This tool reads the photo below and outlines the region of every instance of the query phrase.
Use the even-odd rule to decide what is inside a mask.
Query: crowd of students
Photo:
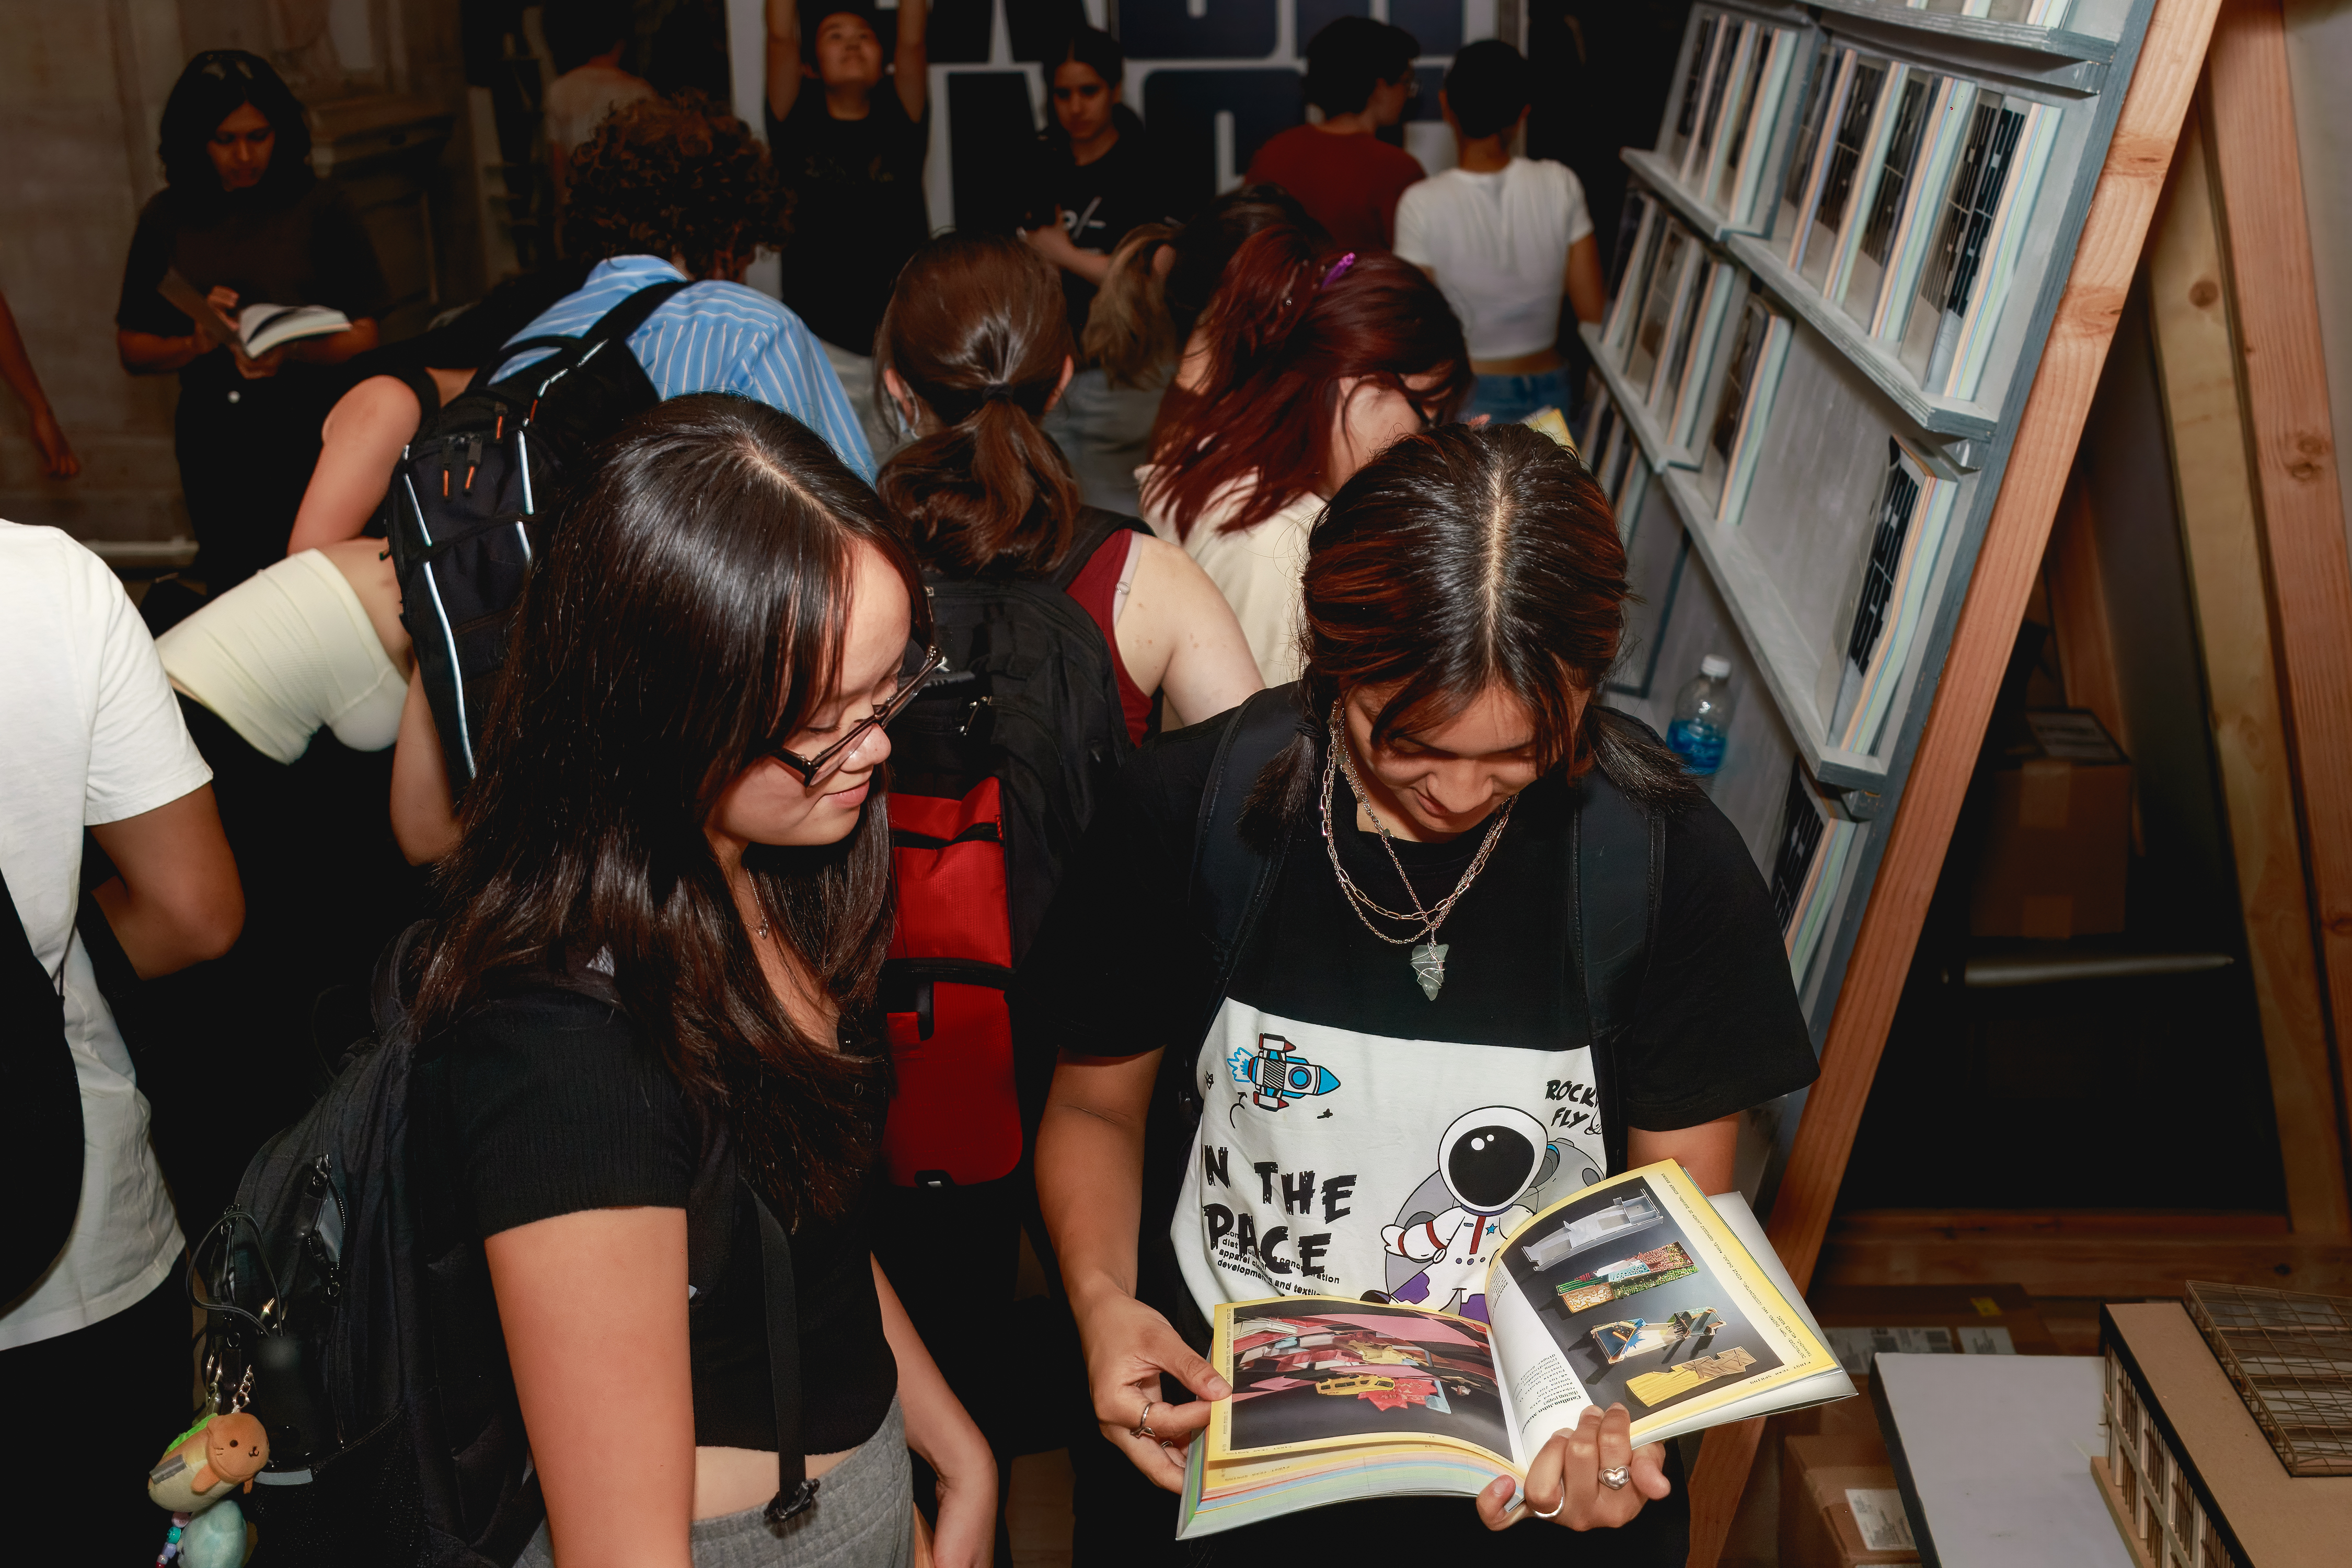
[[[1765,889],[1738,837],[1655,737],[1597,700],[1622,636],[1625,559],[1606,500],[1577,456],[1515,420],[1561,401],[1559,317],[1598,312],[1600,273],[1576,176],[1511,153],[1529,81],[1507,45],[1465,47],[1444,85],[1462,163],[1437,180],[1375,135],[1409,100],[1417,44],[1387,24],[1342,17],[1310,44],[1307,89],[1324,118],[1269,141],[1242,190],[1170,214],[1110,37],[1082,28],[1052,58],[1032,217],[1019,235],[924,232],[925,3],[902,0],[888,45],[866,16],[771,0],[766,143],[733,116],[622,79],[614,11],[581,6],[556,88],[563,258],[404,342],[375,344],[384,288],[347,208],[308,172],[299,105],[254,56],[198,56],[164,110],[166,189],[141,219],[119,318],[125,368],[181,376],[180,450],[204,588],[131,599],[98,560],[56,531],[0,522],[0,851],[25,949],[5,958],[5,1006],[70,1051],[74,1088],[3,1063],[27,1114],[79,1121],[79,1188],[34,1195],[68,1220],[0,1308],[0,1358],[74,1467],[48,1503],[97,1562],[163,1538],[136,1477],[190,1414],[186,1246],[234,1199],[247,1159],[306,1105],[389,996],[431,1062],[406,1111],[446,1158],[432,1229],[478,1247],[496,1308],[489,1404],[520,1418],[542,1508],[519,1561],[582,1565],[981,1563],[1003,1555],[1010,1460],[1041,1427],[1073,1452],[1079,1563],[1261,1562],[1300,1552],[1449,1553],[1472,1562],[1679,1563],[1688,1527],[1675,1459],[1599,1411],[1475,1505],[1397,1498],[1179,1543],[1171,1494],[1224,1384],[1202,1358],[1213,1305],[1282,1290],[1413,1300],[1444,1262],[1396,1239],[1465,1113],[1540,1128],[1554,1196],[1628,1163],[1678,1157],[1710,1192],[1730,1188],[1738,1112],[1806,1083],[1813,1063]],[[383,532],[410,452],[450,407],[614,321],[651,406],[608,431],[530,521],[530,563],[487,714],[450,725]],[[1622,1007],[1589,996],[1572,846],[1623,821],[1650,868],[1647,941]],[[337,304],[350,328],[257,361],[156,295],[167,270],[215,297]],[[1271,1038],[1338,1071],[1320,1117],[1253,1105],[1242,1060]],[[1059,1335],[1010,1312],[1023,1232],[1051,1274]],[[1318,1173],[1263,1191],[1205,1192],[1224,1170]],[[740,282],[767,248],[784,256],[782,301]],[[997,1096],[1009,1141],[960,1170]],[[800,1429],[769,1389],[796,1365]],[[1276,1249],[1310,1200],[1325,1233]],[[777,1317],[773,1247],[798,1287]],[[977,954],[927,958],[940,930]]]

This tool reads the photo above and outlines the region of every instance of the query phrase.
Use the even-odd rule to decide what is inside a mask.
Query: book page
[[[1211,1362],[1234,1388],[1234,1396],[1214,1405],[1207,1436],[1209,1462],[1374,1444],[1433,1445],[1468,1449],[1509,1468],[1511,1426],[1486,1326],[1474,1320],[1413,1308],[1330,1297],[1302,1296],[1217,1306]]]
[[[1669,1426],[1687,1430],[1703,1412],[1836,1368],[1835,1359],[1677,1164],[1665,1161],[1597,1184],[1542,1212],[1517,1230],[1497,1256],[1486,1290],[1497,1359],[1517,1425],[1512,1434],[1516,1454],[1531,1457],[1555,1431],[1574,1426],[1587,1405],[1626,1405],[1637,1445]]]

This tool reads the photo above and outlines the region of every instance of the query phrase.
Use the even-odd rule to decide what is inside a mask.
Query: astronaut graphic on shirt
[[[1484,1283],[1496,1249],[1536,1212],[1517,1201],[1550,1169],[1549,1140],[1539,1122],[1517,1108],[1488,1105],[1464,1114],[1448,1128],[1438,1146],[1439,1179],[1454,1205],[1436,1215],[1417,1210],[1381,1228],[1381,1239],[1390,1254],[1421,1264],[1420,1270],[1390,1293],[1392,1300],[1486,1321]]]

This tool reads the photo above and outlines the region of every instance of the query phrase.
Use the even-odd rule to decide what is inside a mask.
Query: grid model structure
[[[2287,1472],[2295,1477],[2352,1477],[2352,1299],[2189,1281],[2187,1299],[2190,1316]]]
[[[2182,1464],[2183,1449],[2136,1367],[2119,1356],[2111,1338],[2104,1354],[2107,1473],[2116,1493],[2108,1501],[2141,1568],[2248,1568],[2246,1561],[2232,1551],[2215,1523],[2193,1468]]]

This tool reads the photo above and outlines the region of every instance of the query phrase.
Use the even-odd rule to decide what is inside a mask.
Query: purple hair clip
[[[1357,254],[1351,251],[1345,254],[1335,262],[1325,274],[1318,285],[1318,289],[1327,289],[1349,270],[1357,260]]]

